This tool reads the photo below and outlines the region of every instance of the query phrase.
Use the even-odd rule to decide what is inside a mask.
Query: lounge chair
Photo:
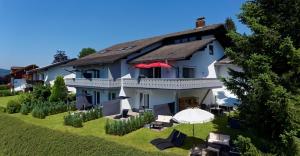
[[[127,118],[128,116],[129,109],[123,109],[121,114],[115,116],[114,119]]]
[[[171,121],[172,117],[172,112],[171,114],[170,108],[168,104],[163,104],[159,105],[155,105],[153,108],[153,111],[156,118],[156,122],[160,122],[163,123],[163,127],[171,127],[173,124],[172,119]]]
[[[211,133],[213,132],[209,133],[208,139],[207,142],[212,144],[216,144],[230,146],[230,136],[228,135],[221,134],[215,133]]]
[[[176,130],[173,130],[169,137],[165,139],[160,138],[152,140],[151,143],[152,144],[158,148],[158,149],[162,150],[173,147],[179,147],[183,145],[184,143],[184,141],[187,136],[187,135]]]

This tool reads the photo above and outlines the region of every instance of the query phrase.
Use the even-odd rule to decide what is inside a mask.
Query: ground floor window
[[[108,97],[109,100],[113,100],[116,99],[116,93],[114,92],[109,92]]]
[[[99,105],[100,103],[100,92],[98,91],[94,91],[94,103],[95,105]]]
[[[140,107],[146,109],[150,108],[149,107],[149,94],[141,93],[140,94]]]

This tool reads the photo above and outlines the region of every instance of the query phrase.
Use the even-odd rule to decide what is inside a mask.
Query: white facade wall
[[[57,76],[62,76],[65,78],[63,79],[72,78],[76,78],[76,74],[74,73],[68,72],[74,70],[73,67],[64,67],[58,66],[56,67],[52,67],[45,71],[39,72],[39,80],[43,80],[44,82],[44,84],[50,84],[52,87],[54,84],[54,82]],[[73,87],[67,87],[68,89],[68,91],[75,93],[76,91],[77,90]]]
[[[180,78],[182,75],[182,68],[185,67],[192,67],[196,69],[195,72],[195,77],[198,78],[215,78],[217,77],[214,65],[215,64],[217,60],[221,59],[224,55],[224,49],[218,41],[213,41],[212,46],[213,44],[214,50],[214,54],[212,55],[209,54],[209,48],[205,48],[203,51],[199,51],[193,54],[193,55],[190,60],[177,61],[175,64],[176,67],[179,67],[179,72]]]

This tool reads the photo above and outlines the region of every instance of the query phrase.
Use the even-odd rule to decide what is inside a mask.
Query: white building
[[[224,54],[224,48],[228,43],[225,27],[221,24],[205,26],[203,19],[198,19],[196,25],[195,29],[149,38],[122,43],[109,47],[97,53],[79,59],[67,64],[74,67],[77,70],[75,79],[66,79],[66,84],[71,87],[76,87],[78,95],[85,93],[89,102],[96,105],[115,98],[120,94],[130,97],[128,100],[122,103],[122,108],[137,109],[151,109],[155,105],[170,103],[173,105],[172,111],[176,112],[189,107],[196,107],[202,104],[209,105],[217,103],[217,97],[214,93],[214,89],[218,88],[227,92],[219,78],[222,77],[228,77],[228,63],[219,63],[227,57]]]
[[[35,69],[31,71],[33,74],[33,80],[37,81],[41,81],[45,84],[49,84],[52,86],[57,76],[63,76],[64,79],[71,79],[76,77],[76,75],[73,67],[71,66],[65,65],[77,59],[71,59],[69,60],[57,63],[52,64],[47,66]],[[76,89],[73,87],[69,87],[68,85],[68,91],[71,92],[76,93]]]

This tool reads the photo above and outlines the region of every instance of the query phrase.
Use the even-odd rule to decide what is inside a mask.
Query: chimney
[[[199,28],[203,28],[201,27],[205,26],[205,17],[199,17],[196,21],[196,29]]]

